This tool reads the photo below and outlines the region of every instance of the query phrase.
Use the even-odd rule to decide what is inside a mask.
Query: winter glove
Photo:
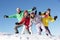
[[[4,15],[4,18],[8,18],[10,16]]]
[[[17,22],[14,24],[19,25],[19,23]]]
[[[54,16],[54,20],[58,19],[57,18],[57,16]]]
[[[37,8],[35,7],[33,7],[32,10],[33,11]]]
[[[41,15],[41,12],[39,12],[39,15]]]
[[[37,13],[37,9],[35,12],[35,16]]]

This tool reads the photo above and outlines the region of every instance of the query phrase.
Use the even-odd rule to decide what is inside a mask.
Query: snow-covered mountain
[[[2,33],[4,34],[0,33],[0,40],[60,40],[60,36],[48,37],[49,36],[39,35],[35,34],[37,35],[33,34],[31,35],[27,34],[21,35],[23,34],[6,34]]]

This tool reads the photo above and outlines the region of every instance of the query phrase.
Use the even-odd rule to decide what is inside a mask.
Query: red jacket
[[[28,18],[23,17],[21,22],[20,23],[20,24],[24,24],[27,30],[29,30],[30,18],[31,17],[26,17]]]

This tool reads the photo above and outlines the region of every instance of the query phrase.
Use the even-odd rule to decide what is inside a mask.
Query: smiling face
[[[46,11],[46,15],[49,15],[50,11]]]
[[[51,9],[49,7],[46,12],[46,15],[50,15],[50,13]]]
[[[24,17],[27,17],[28,15],[28,11],[26,9],[24,12]]]
[[[28,16],[28,13],[26,12],[25,11],[24,16]]]
[[[31,13],[30,16],[32,19],[36,16],[35,15],[34,13]]]

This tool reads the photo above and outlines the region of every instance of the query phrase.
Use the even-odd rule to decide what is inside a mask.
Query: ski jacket
[[[47,16],[42,18],[42,23],[43,21],[44,26],[48,27],[49,23],[49,21],[54,22],[55,21],[54,18],[51,17],[51,16]]]
[[[34,24],[42,23],[42,16],[36,15],[35,15],[34,19],[31,19],[30,17],[30,24],[31,26],[34,22]]]
[[[29,30],[30,18],[30,17],[25,18],[24,16],[19,24],[24,24],[27,30]]]

